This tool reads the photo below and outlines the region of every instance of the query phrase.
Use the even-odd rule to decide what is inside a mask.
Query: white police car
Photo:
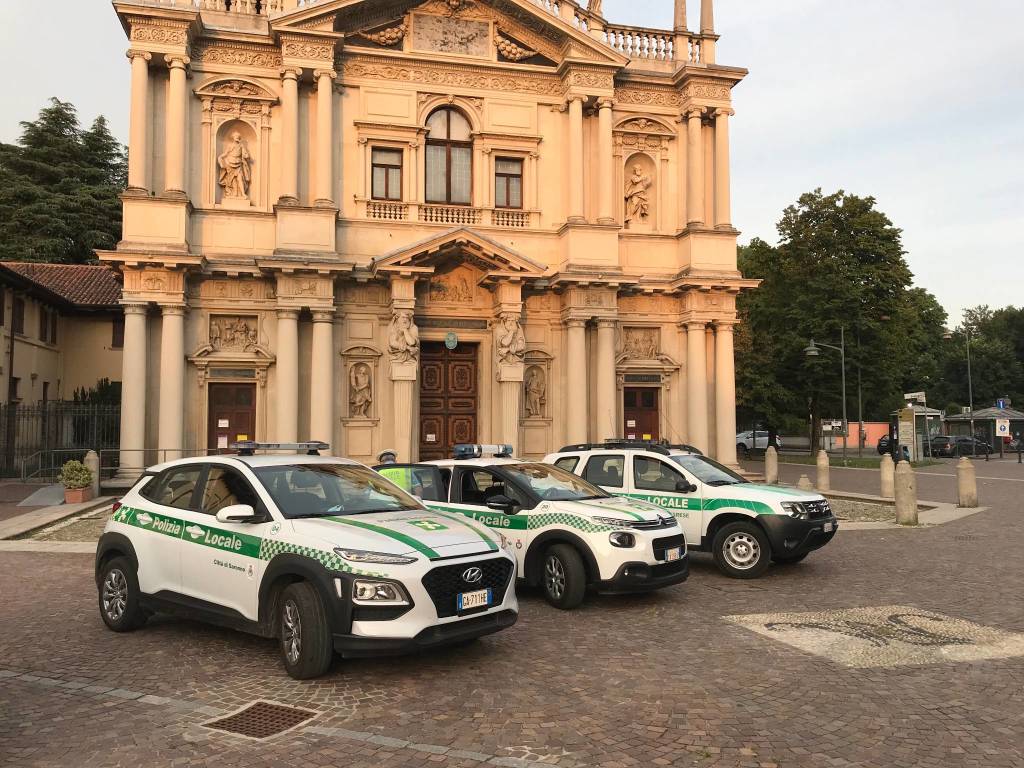
[[[240,454],[184,459],[152,467],[117,504],[97,547],[95,567],[100,613],[109,628],[121,632],[138,628],[154,612],[175,613],[278,639],[285,669],[297,679],[319,676],[328,669],[335,651],[344,657],[383,655],[466,641],[509,627],[517,620],[518,606],[514,591],[515,557],[502,547],[500,537],[467,518],[431,510],[365,466],[348,460],[315,455],[324,444],[240,444]],[[254,455],[257,449],[310,450],[313,455]]]
[[[582,603],[588,584],[603,592],[640,592],[676,584],[688,578],[689,568],[685,538],[675,518],[647,502],[616,497],[566,471],[547,464],[513,459],[510,446],[457,445],[454,459],[415,464],[396,464],[377,467],[378,472],[423,500],[427,508],[466,516],[500,532],[514,549],[520,576],[533,585],[541,585],[546,599],[557,608],[570,609]]]
[[[681,448],[640,441],[610,441],[606,443],[569,446],[545,458],[546,462],[575,473],[615,495],[647,501],[669,511],[679,520],[691,549],[712,553],[719,570],[734,578],[754,578],[764,573],[771,563],[790,564],[803,560],[809,553],[824,546],[833,538],[839,526],[827,500],[820,494],[782,487],[754,484],[713,460]]]

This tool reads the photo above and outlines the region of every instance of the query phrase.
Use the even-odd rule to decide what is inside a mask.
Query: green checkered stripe
[[[259,559],[269,561],[279,554],[293,554],[309,558],[318,562],[329,570],[374,577],[380,577],[384,575],[354,568],[348,564],[338,555],[314,548],[297,545],[282,541],[263,538],[259,554]]]
[[[587,533],[597,533],[618,530],[615,527],[593,523],[583,518],[567,513],[542,513],[529,516],[528,528],[532,530],[552,526],[559,526],[577,529]]]

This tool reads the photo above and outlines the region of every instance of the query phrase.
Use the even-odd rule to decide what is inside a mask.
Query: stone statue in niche
[[[369,418],[371,405],[373,401],[372,392],[372,371],[366,363],[357,363],[350,369],[350,380],[349,415],[353,418]]]
[[[420,354],[420,344],[419,331],[413,320],[413,313],[409,310],[396,310],[393,315],[388,338],[390,358],[392,362],[397,363],[418,362]]]
[[[625,218],[625,224],[646,224],[650,214],[650,203],[648,190],[653,183],[651,177],[645,175],[640,165],[636,165],[633,169],[633,175],[626,181],[625,192],[626,209]]]
[[[658,330],[653,328],[635,328],[626,330],[624,345],[624,353],[627,358],[633,360],[657,360],[660,349],[660,340]]]
[[[210,322],[209,342],[211,347],[216,351],[252,352],[258,344],[258,332],[255,326],[255,318],[229,317],[213,317]]]
[[[497,332],[497,347],[496,351],[498,362],[504,364],[515,364],[522,363],[526,352],[526,341],[519,317],[516,313],[509,312],[501,315],[501,324]]]
[[[234,131],[231,136],[224,150],[218,158],[218,165],[220,170],[218,183],[222,189],[225,198],[237,200],[248,200],[251,181],[251,165],[252,159],[246,142],[239,131]]]
[[[531,418],[539,418],[544,416],[544,405],[546,398],[546,384],[544,372],[539,367],[532,367],[527,374],[525,382],[525,408],[527,416]]]

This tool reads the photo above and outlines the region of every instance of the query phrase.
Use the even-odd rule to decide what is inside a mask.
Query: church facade
[[[736,295],[758,284],[739,275],[730,206],[729,126],[732,90],[746,70],[717,64],[712,0],[703,0],[699,26],[691,32],[684,0],[676,0],[674,30],[618,26],[603,17],[598,1],[585,6],[566,0],[115,0],[114,7],[130,41],[131,103],[129,178],[121,243],[100,257],[123,273],[124,346],[121,466],[128,474],[153,461],[225,448],[236,440],[325,440],[339,454],[370,462],[382,448],[397,449],[401,461],[443,457],[459,442],[512,442],[520,456],[539,457],[563,445],[619,437],[690,443],[730,465],[736,462],[733,345]]]

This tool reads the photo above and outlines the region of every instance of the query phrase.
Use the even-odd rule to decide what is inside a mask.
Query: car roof
[[[295,454],[265,454],[249,456],[242,456],[235,454],[221,454],[217,455],[194,457],[174,460],[161,463],[150,467],[148,472],[160,472],[173,467],[207,463],[224,464],[230,466],[236,466],[241,463],[251,468],[272,466],[317,465],[337,464],[362,466],[357,462],[343,457],[323,456],[314,456]]]
[[[458,460],[456,459],[447,459],[423,462],[423,464],[434,466],[452,467],[457,466],[469,466],[490,467],[500,465],[514,465],[526,463],[537,463],[521,459],[504,457],[500,458],[496,457],[481,457],[479,458]]]
[[[592,448],[587,450],[571,451],[557,451],[550,455],[561,456],[568,456],[598,454],[602,455],[623,453],[640,454],[648,454],[652,456],[664,458],[666,456],[701,456],[699,454],[679,449],[668,449],[668,453],[663,453],[640,448],[620,448],[612,446],[605,448]]]

